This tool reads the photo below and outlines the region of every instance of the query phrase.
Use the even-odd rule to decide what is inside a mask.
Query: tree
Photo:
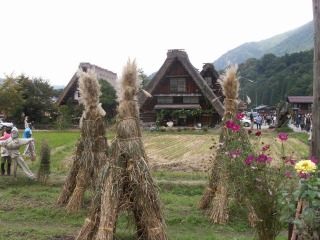
[[[23,98],[23,92],[20,91],[21,87],[21,86],[16,78],[11,75],[10,76],[6,76],[6,78],[3,83],[3,84],[0,85],[0,108],[5,118],[13,116],[15,113],[20,111],[23,107],[24,102],[25,102]]]
[[[108,82],[104,80],[100,79],[99,82],[99,83],[101,87],[101,91],[102,95],[100,97],[100,101],[102,105],[102,108],[105,110],[107,119],[111,119],[115,116],[116,112],[117,104],[116,98],[117,100],[116,91],[112,85]]]
[[[23,76],[25,75],[19,75],[18,80],[21,86],[21,90],[23,91],[23,97],[25,101],[24,103],[23,110],[26,116],[28,116],[30,120],[33,120],[37,122],[42,122],[47,114],[52,111],[53,105],[53,101],[54,91],[53,87],[49,84],[48,80],[45,80],[41,78],[36,78],[30,79]]]
[[[141,81],[142,88],[143,88],[147,85],[150,80],[147,75],[146,75],[142,69],[138,69],[138,76],[140,83]]]
[[[69,107],[66,105],[61,105],[57,110],[57,115],[55,123],[54,121],[55,128],[56,128],[59,130],[63,130],[69,128],[72,124],[72,118]]]

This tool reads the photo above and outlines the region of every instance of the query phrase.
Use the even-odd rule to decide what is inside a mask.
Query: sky
[[[67,85],[81,62],[88,62],[116,73],[120,78],[123,68],[129,59],[135,60],[139,68],[149,75],[159,70],[166,58],[167,50],[172,49],[185,49],[194,68],[202,69],[203,63],[213,62],[228,51],[233,49],[246,42],[260,41],[299,27],[307,23],[313,19],[313,13],[312,0],[160,0],[21,0],[0,0],[0,78],[10,75],[16,76],[22,73],[30,77],[40,77],[49,81],[50,85]]]

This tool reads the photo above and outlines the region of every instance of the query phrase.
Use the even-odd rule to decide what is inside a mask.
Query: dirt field
[[[155,171],[160,170],[166,170],[188,172],[207,172],[211,164],[213,151],[209,148],[214,144],[211,135],[162,135],[146,134],[144,137],[144,144],[149,160],[150,167]],[[213,137],[217,139],[217,136]]]
[[[149,164],[153,171],[164,170],[186,172],[207,172],[212,165],[212,162],[215,150],[210,148],[218,142],[219,135],[217,133],[213,134],[198,135],[186,134],[165,134],[145,133],[143,137],[144,144],[149,160]],[[282,142],[277,138],[277,134],[272,131],[264,130],[258,140],[253,140],[253,144],[259,147],[270,143],[272,155],[275,163],[279,158]],[[291,156],[291,154],[295,155],[296,159],[302,159],[307,157],[305,145],[300,142],[299,140],[289,137],[289,140],[285,142],[286,146],[286,150]],[[252,140],[256,137],[252,136]]]

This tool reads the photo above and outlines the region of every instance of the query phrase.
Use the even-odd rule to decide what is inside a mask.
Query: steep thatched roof
[[[201,77],[202,76],[206,73],[204,72],[210,71],[215,78],[218,79],[219,77],[219,75],[214,66],[212,63],[204,63],[203,68],[200,73]]]
[[[78,80],[79,78],[76,73],[75,73],[71,79],[68,84],[64,89],[60,95],[55,103],[58,106],[62,105],[61,104],[66,102],[70,97],[70,95],[73,95],[76,90],[77,92],[78,86]]]
[[[186,52],[180,49],[175,49],[171,50],[168,50],[167,54],[167,58],[159,70],[153,78],[148,84],[145,89],[148,92],[152,94],[156,87],[163,78],[169,69],[172,64],[177,60],[181,62],[181,63],[197,85],[200,88],[204,95],[211,103],[221,117],[224,113],[224,106],[212,90],[207,84],[198,71],[191,63]],[[143,106],[147,98],[145,94],[141,93],[139,95],[139,106]]]
[[[100,79],[104,80],[108,82],[116,89],[116,84],[117,74],[107,69],[102,68],[96,65],[91,64],[86,62],[82,62],[84,63],[80,63],[78,69],[81,69],[86,72],[89,69],[93,69],[97,76],[98,81]],[[73,98],[71,99],[75,98],[73,97],[76,91],[78,91],[78,82],[79,78],[76,73],[75,73],[71,79],[68,84],[64,89],[61,94],[58,98],[55,104],[58,106],[62,105],[66,103],[68,99]]]

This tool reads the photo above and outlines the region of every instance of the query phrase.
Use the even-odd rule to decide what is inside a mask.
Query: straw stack
[[[40,154],[40,166],[38,171],[37,178],[38,182],[45,184],[48,183],[51,171],[50,170],[50,165],[51,151],[47,139],[42,139]]]
[[[97,197],[101,196],[101,203],[100,208],[97,200],[96,204],[92,205],[89,216],[86,220],[77,238],[78,240],[83,239],[113,240],[116,229],[116,224],[119,214],[124,211],[133,213],[134,218],[137,229],[137,239],[167,240],[167,237],[159,199],[159,194],[151,176],[147,162],[147,158],[141,138],[141,132],[139,122],[139,108],[137,102],[137,93],[140,85],[138,81],[136,63],[129,60],[124,69],[120,84],[120,98],[118,110],[118,117],[116,129],[116,136],[112,143],[110,151],[110,165],[105,167],[100,179],[100,185],[103,186],[96,195]],[[98,212],[100,209],[100,217]]]
[[[224,144],[217,151],[216,156],[211,169],[209,181],[201,200],[200,199],[199,207],[203,209],[208,209],[210,217],[213,223],[224,224],[229,220],[228,200],[230,192],[234,194],[242,194],[237,192],[236,185],[237,178],[236,175],[237,170],[241,171],[245,161],[240,159],[233,161],[229,153],[234,150],[249,151],[251,147],[248,136],[244,129],[240,127],[239,131],[234,131],[226,127],[226,122],[231,121],[239,125],[240,125],[240,122],[236,115],[238,111],[238,100],[237,100],[239,88],[239,82],[237,74],[237,66],[232,66],[226,70],[226,72],[219,81],[219,82],[222,87],[225,98],[224,104],[225,106],[225,114],[223,120],[223,126],[221,130],[219,142]]]
[[[86,73],[81,70],[78,71],[80,96],[80,103],[84,105],[84,110],[80,121],[81,135],[77,143],[75,152],[73,158],[73,164],[62,191],[58,200],[58,204],[62,204],[67,203],[66,208],[68,212],[75,212],[81,209],[83,202],[84,193],[89,186],[94,188],[100,171],[107,161],[108,150],[105,127],[103,119],[105,112],[102,108],[99,102],[99,96],[101,95],[100,86],[97,80],[94,70],[89,69]]]

